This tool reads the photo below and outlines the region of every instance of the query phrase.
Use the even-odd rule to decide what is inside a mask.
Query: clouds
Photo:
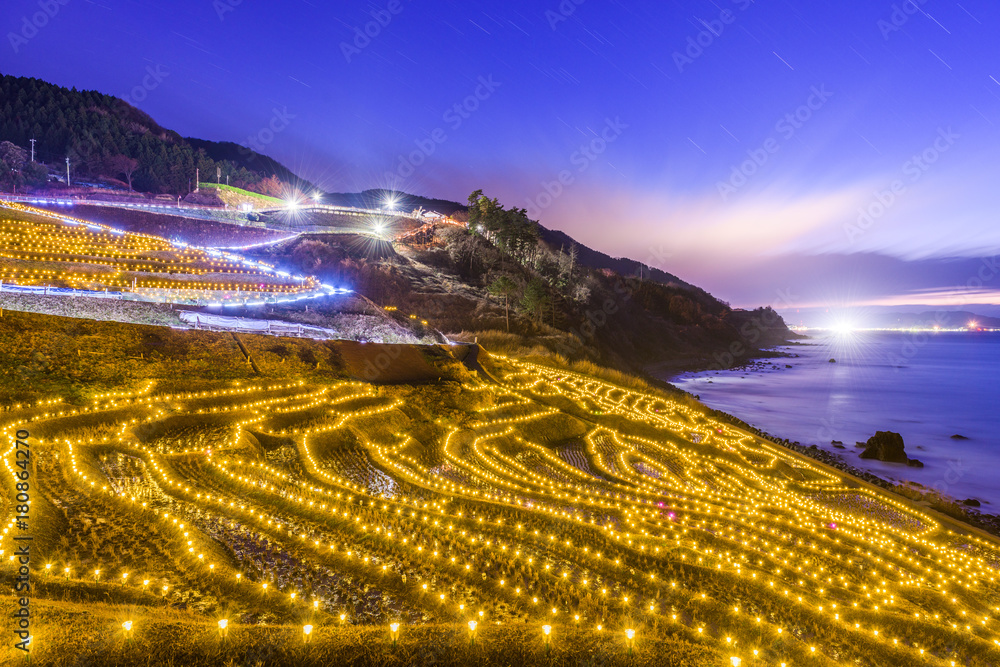
[[[726,204],[709,195],[699,197],[662,193],[636,193],[623,189],[604,191],[588,188],[580,191],[551,217],[556,226],[601,244],[605,250],[614,254],[644,255],[634,250],[642,244],[663,243],[674,249],[675,254],[690,258],[692,262],[723,262],[743,265],[766,261],[780,254],[807,235],[842,220],[864,193],[856,188],[808,196],[783,196],[768,192],[744,198],[736,204]],[[613,237],[603,236],[610,220],[621,223]]]
[[[790,289],[799,295],[804,308],[854,300],[875,305],[1000,303],[996,287],[974,292],[964,288],[958,296],[954,289],[976,278],[982,259],[1000,253],[1000,230],[986,204],[992,201],[994,191],[983,188],[990,175],[974,166],[960,165],[940,173],[929,173],[896,194],[894,203],[859,235],[847,234],[894,175],[890,173],[871,174],[847,185],[803,192],[789,181],[772,184],[727,203],[708,193],[696,196],[664,192],[644,192],[625,186],[607,189],[594,183],[582,184],[546,211],[542,222],[575,236],[585,243],[614,255],[638,258],[659,257],[655,265],[738,305],[748,307],[771,303],[778,291]]]
[[[236,141],[261,127],[274,107],[293,109],[298,119],[265,150],[330,191],[391,187],[460,201],[480,187],[511,205],[533,208],[543,222],[605,252],[649,261],[738,305],[770,304],[776,291],[797,286],[813,302],[845,298],[879,300],[947,298],[955,278],[926,259],[993,255],[1000,246],[1000,190],[993,181],[1000,140],[1000,93],[994,37],[1000,6],[938,5],[933,22],[924,14],[893,15],[891,5],[849,0],[839,4],[747,2],[619,3],[511,1],[488,9],[453,0],[417,9],[403,1],[362,6],[304,3],[292,11],[232,0],[220,24],[219,3],[179,0],[168,10],[189,22],[192,38],[175,33],[160,6],[132,4],[110,15],[81,4],[70,23],[54,20],[43,38],[49,51],[26,47],[11,67],[63,83],[113,92],[133,86],[136,68],[162,61],[171,71],[170,83],[139,106],[182,135]],[[493,74],[504,86],[476,111],[443,121],[442,112],[470,98],[482,76]],[[600,135],[609,117],[629,126],[612,142]],[[342,42],[360,51],[344,57]]]

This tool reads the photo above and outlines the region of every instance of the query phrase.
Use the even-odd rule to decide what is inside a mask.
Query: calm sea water
[[[798,357],[767,359],[752,369],[686,374],[668,379],[677,386],[699,396],[706,405],[728,412],[778,437],[815,445],[836,453],[855,466],[895,480],[913,480],[962,500],[971,496],[984,502],[983,511],[1000,512],[1000,332],[951,332],[927,333],[858,332],[844,335],[823,334],[804,339],[801,344],[777,348],[781,352]],[[922,471],[902,465],[862,460],[855,441],[865,441],[878,430],[896,431],[903,436],[908,457],[920,459],[926,466]],[[830,445],[833,440],[843,441],[846,451]],[[952,434],[966,436],[968,440],[951,439]]]

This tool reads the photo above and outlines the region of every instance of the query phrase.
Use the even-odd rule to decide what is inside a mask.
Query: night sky
[[[173,0],[169,1],[3,0],[0,71],[122,96],[184,136],[258,144],[261,149],[330,192],[382,187],[462,201],[477,187],[596,248],[668,270],[738,306],[775,305],[794,322],[810,309],[848,308],[849,317],[863,317],[866,308],[913,304],[999,312],[1000,178],[1000,6],[993,0],[842,0],[838,2],[759,0],[616,2],[610,0],[470,2],[391,0],[362,3],[242,0]],[[10,43],[25,21],[48,3],[52,17],[27,43]]]

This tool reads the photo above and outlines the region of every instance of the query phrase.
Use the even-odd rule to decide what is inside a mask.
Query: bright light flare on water
[[[837,336],[844,337],[853,336],[858,330],[851,322],[840,322],[835,324],[831,327],[831,331]]]

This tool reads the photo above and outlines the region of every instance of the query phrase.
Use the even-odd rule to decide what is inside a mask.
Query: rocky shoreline
[[[777,368],[791,368],[784,362],[777,362],[773,360],[799,358],[799,354],[779,348],[810,344],[795,338],[788,338],[781,342],[764,348],[751,350],[752,356],[748,356],[740,363],[734,363],[724,368],[720,366],[718,361],[710,357],[699,357],[683,361],[661,362],[646,365],[642,370],[642,375],[656,379],[659,382],[670,382],[669,378],[673,378],[690,373],[701,373],[711,371],[726,371],[730,372],[741,371],[748,372],[767,369],[773,366]]]
[[[904,496],[911,500],[927,502],[932,508],[960,521],[1000,537],[1000,515],[990,514],[975,510],[969,502],[942,495],[915,482],[897,484],[884,479],[870,472],[855,467],[836,454],[821,449],[816,445],[807,446],[774,436],[743,421],[727,413],[717,410],[710,410],[709,414],[715,419],[723,421],[773,443],[828,465],[884,489]]]
[[[724,421],[785,448],[801,454],[859,478],[869,483],[915,501],[925,502],[932,508],[955,519],[1000,537],[1000,515],[980,511],[981,503],[973,498],[962,500],[941,494],[916,482],[895,483],[855,466],[836,454],[822,449],[816,445],[803,445],[798,442],[778,437],[755,427],[728,413],[719,410],[709,409],[709,414],[720,421]],[[778,364],[774,360],[784,358],[793,359],[800,356],[794,352],[772,348],[758,352],[756,356],[741,364],[724,369],[729,372],[738,371],[747,372],[791,368],[789,364]],[[700,397],[678,388],[668,380],[657,378],[655,384],[669,387],[673,390],[700,402]],[[776,347],[783,347],[811,344],[800,340],[790,340]],[[716,370],[702,364],[697,368],[693,367],[684,372],[701,372]],[[923,467],[923,463],[914,458],[907,462],[914,467]],[[848,449],[841,443],[833,442],[838,449]],[[953,440],[968,439],[964,436],[953,435]]]

